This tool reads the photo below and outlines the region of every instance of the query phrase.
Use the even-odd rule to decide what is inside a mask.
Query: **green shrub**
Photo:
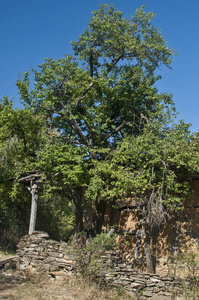
[[[114,251],[116,248],[116,234],[109,235],[108,233],[101,233],[92,239],[88,240],[86,245],[83,248],[77,241],[73,241],[73,246],[75,258],[81,274],[91,280],[100,283],[104,282],[104,276],[111,271],[112,262],[111,262],[106,255],[106,251]],[[79,240],[80,238],[85,235],[81,233],[79,236]]]

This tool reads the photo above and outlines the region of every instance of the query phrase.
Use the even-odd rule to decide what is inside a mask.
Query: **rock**
[[[163,281],[167,281],[170,282],[174,280],[174,278],[172,277],[161,277],[159,278]]]
[[[132,284],[131,282],[131,287],[133,288],[137,288],[136,289],[142,286],[142,284],[140,283],[133,282]]]
[[[7,269],[5,270],[12,269],[16,269],[17,262],[18,258],[17,256],[12,256],[14,257],[9,257],[5,259],[1,260],[0,261],[0,269]]]
[[[48,238],[49,238],[49,237],[48,233],[40,231],[35,231],[30,235],[28,235],[28,237],[32,238],[33,237],[34,239],[35,235],[37,239],[41,238],[40,239],[46,238],[44,239]],[[25,236],[26,238],[27,236],[27,235]]]
[[[154,287],[155,285],[155,283],[147,282],[146,285],[148,287]]]
[[[120,281],[130,281],[131,283],[131,279],[127,277],[120,277]]]
[[[152,293],[145,291],[142,293],[142,296],[147,297],[152,297],[154,295]]]
[[[49,271],[51,272],[59,270],[59,264],[54,264],[50,266]]]
[[[21,264],[19,268],[21,269],[19,270],[26,270],[28,266],[25,264]]]
[[[161,280],[154,278],[150,278],[150,281],[157,283],[161,282]]]
[[[160,296],[164,296],[171,297],[173,295],[171,293],[167,292],[159,292],[158,295]]]
[[[55,252],[51,252],[50,255],[50,256],[59,258],[63,258],[64,257],[64,253]]]

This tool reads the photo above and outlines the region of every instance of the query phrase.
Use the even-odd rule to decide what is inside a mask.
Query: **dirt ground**
[[[11,270],[4,271],[0,270],[0,300],[6,299],[15,300],[65,300],[107,300],[105,299],[116,300],[139,299],[136,294],[129,295],[123,290],[118,290],[101,288],[94,283],[90,283],[83,278],[75,276],[69,273],[53,272],[58,274],[48,274],[34,272]],[[164,265],[164,262],[162,261],[157,271],[161,273],[168,276],[168,270],[160,267]],[[10,255],[5,255],[5,253],[0,252],[0,260],[2,260],[9,257]],[[158,296],[158,300],[164,300],[169,298],[167,297],[162,297]],[[188,298],[180,297],[179,300],[190,299]],[[197,299],[196,297],[191,298],[193,299]]]
[[[59,276],[55,278],[50,277],[43,274],[37,274],[31,275],[27,273],[20,272],[14,271],[5,273],[0,273],[0,300],[6,299],[19,300],[52,300],[57,299],[64,300],[103,300],[108,299],[112,300],[129,299],[137,299],[133,297],[130,297],[122,291],[110,290],[104,290],[95,284],[90,284],[86,282],[79,278],[75,278],[73,275],[67,276]]]

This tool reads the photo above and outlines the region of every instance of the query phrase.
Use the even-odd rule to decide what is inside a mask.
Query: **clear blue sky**
[[[40,64],[43,63],[45,58],[51,57],[55,59],[63,57],[65,53],[72,54],[72,49],[69,41],[76,41],[86,27],[91,18],[91,12],[99,8],[100,3],[113,3],[117,9],[123,12],[125,17],[129,18],[136,11],[134,10],[145,3],[147,11],[152,11],[156,13],[156,17],[154,21],[154,25],[161,28],[163,37],[168,41],[168,47],[176,50],[178,54],[173,60],[172,66],[173,70],[160,70],[160,73],[163,77],[157,88],[162,92],[173,93],[173,98],[180,118],[184,119],[188,123],[192,123],[191,130],[194,132],[199,130],[199,33],[199,0],[111,0],[113,1],[92,0],[0,0],[0,79],[0,99],[5,95],[14,98],[15,107],[20,106],[17,88],[15,84],[19,74],[30,70],[31,66],[35,68]]]

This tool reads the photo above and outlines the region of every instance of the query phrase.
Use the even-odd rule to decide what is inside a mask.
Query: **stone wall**
[[[112,252],[108,251],[103,255],[103,263],[110,265],[110,261],[112,262],[112,266],[110,270],[105,275],[105,281],[108,286],[120,288],[122,286],[130,294],[134,295],[135,292],[139,292],[144,298],[161,299],[172,299],[173,293],[181,295],[183,291],[183,284],[189,284],[188,282],[182,284],[181,280],[178,280],[173,277],[164,277],[154,274],[140,272],[133,267],[132,263],[119,256],[119,252],[117,251]]]
[[[119,256],[119,251],[106,251],[103,255],[103,264],[111,266],[111,268],[105,268],[107,272],[104,277],[104,280],[107,285],[113,287],[121,287],[121,286],[131,294],[140,292],[144,298],[138,298],[141,299],[149,298],[157,299],[153,297],[161,297],[165,299],[172,299],[172,292],[182,294],[182,281],[169,277],[163,277],[153,274],[140,272],[133,267],[131,262],[130,262]],[[17,256],[18,254],[18,268],[23,269],[28,269],[49,272],[49,274],[53,276],[60,275],[60,271],[65,272],[72,272],[77,273],[78,271],[74,257],[71,253],[71,249],[67,244],[58,242],[50,239],[47,233],[41,232],[35,232],[31,235],[28,235],[23,237],[18,245]]]
[[[24,236],[22,238],[17,246],[17,250],[16,253],[18,257],[18,269],[28,269],[42,271],[47,271],[51,272],[59,270],[70,271],[74,271],[76,268],[76,263],[71,257],[66,254],[65,243],[60,243],[49,238],[48,234],[44,232],[33,232],[33,234]]]

